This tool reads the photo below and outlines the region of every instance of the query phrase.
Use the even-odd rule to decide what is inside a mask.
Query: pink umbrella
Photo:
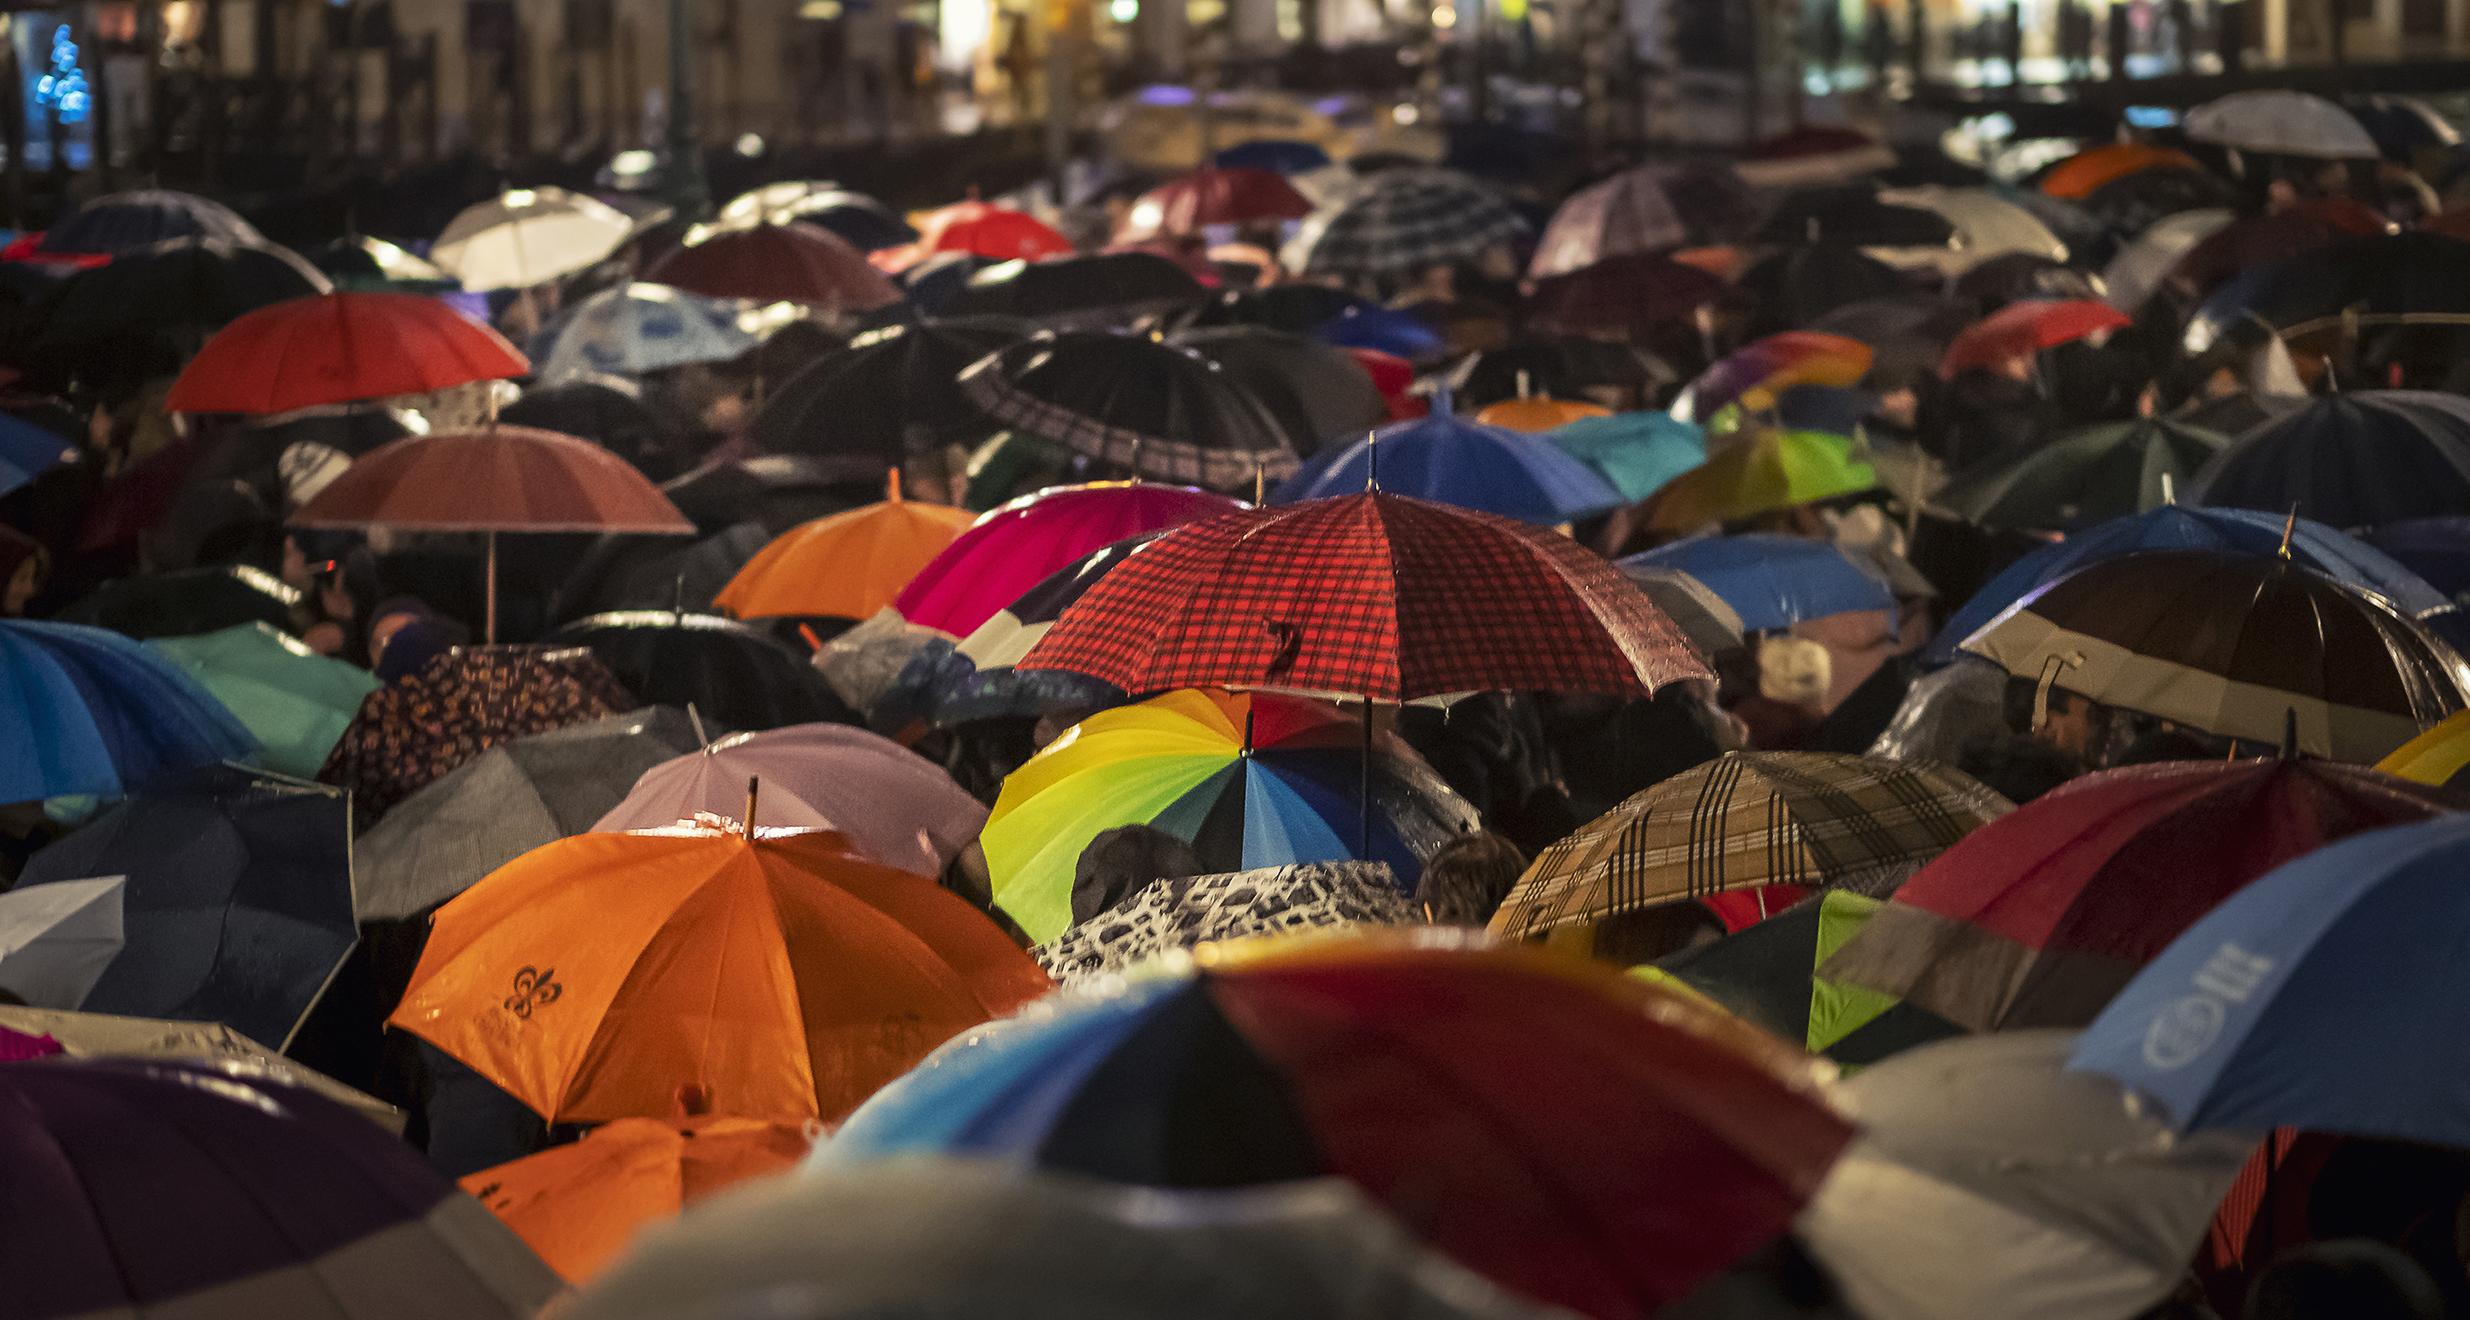
[[[1055,571],[1112,542],[1232,512],[1245,506],[1232,498],[1192,488],[1133,482],[1103,482],[1044,490],[1015,500],[988,513],[925,566],[895,600],[893,608],[908,622],[962,639]]]

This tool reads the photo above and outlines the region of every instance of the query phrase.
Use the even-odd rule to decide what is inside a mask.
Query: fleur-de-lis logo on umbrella
[[[504,1002],[504,1007],[519,1018],[528,1019],[536,1007],[544,1007],[557,1001],[562,994],[562,984],[554,980],[554,968],[536,969],[527,965],[517,973],[513,982],[513,992]]]

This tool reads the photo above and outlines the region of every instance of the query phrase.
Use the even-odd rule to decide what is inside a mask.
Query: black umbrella
[[[1985,315],[2018,300],[2100,300],[2103,291],[2093,275],[2035,253],[2009,252],[1982,261],[1957,278],[1953,288],[1955,299],[1972,303]]]
[[[1744,272],[1735,285],[1757,301],[1751,333],[1763,334],[1804,327],[1847,304],[1892,297],[1910,291],[1913,283],[1895,270],[1851,247],[1823,243],[1796,248],[1767,258]]]
[[[249,622],[261,622],[288,631],[291,626],[290,612],[303,593],[261,570],[241,564],[153,574],[113,581],[64,609],[57,617],[61,621],[103,627],[136,638],[189,636]]]
[[[1520,378],[1525,377],[1526,394],[1566,400],[1588,400],[1590,389],[1608,387],[1620,390],[1633,399],[1643,396],[1654,382],[1645,361],[1627,345],[1580,336],[1527,335],[1479,355],[1456,390],[1456,403],[1469,414],[1490,404],[1521,397]]]
[[[761,521],[747,521],[683,545],[674,537],[619,534],[598,538],[559,589],[552,605],[552,618],[565,621],[613,611],[651,609],[706,612],[727,582],[773,539],[774,533]]]
[[[123,874],[125,945],[80,1007],[90,1012],[222,1023],[256,1040],[284,1044],[357,939],[352,896],[350,799],[341,790],[264,777],[234,767],[213,767],[184,779],[141,792],[31,858],[18,886]]]
[[[1198,352],[1145,337],[1099,332],[1046,333],[990,356],[963,373],[960,384],[974,402],[1001,421],[1125,472],[1159,480],[1223,489],[1248,488],[1260,480],[1275,482],[1294,470],[1298,461],[1271,412]]]
[[[2105,183],[2081,200],[2080,207],[2112,233],[2124,236],[2141,233],[2162,217],[2188,210],[2235,206],[2238,199],[2230,184],[2204,171],[2175,167],[2140,170]]]
[[[329,280],[294,252],[271,244],[234,242],[226,239],[179,239],[121,254],[108,264],[73,274],[49,303],[36,341],[38,347],[59,347],[173,327],[216,327],[255,309],[277,302],[333,291]]]
[[[1794,190],[1780,199],[1748,241],[1763,244],[1834,244],[1854,246],[1940,246],[1947,243],[1956,231],[1950,220],[1935,211],[1886,203],[1867,187],[1848,186]]]
[[[1024,322],[1000,317],[965,317],[885,327],[865,334],[784,382],[752,421],[750,439],[767,452],[855,460],[874,474],[901,465],[908,456],[949,445],[975,446],[993,432],[994,425],[959,393],[954,383],[962,370],[992,352],[1028,337],[1034,330]]]
[[[775,535],[799,524],[880,500],[885,478],[884,467],[847,456],[824,458],[802,455],[771,455],[704,467],[661,484],[660,490],[707,536],[746,521],[760,521]]]
[[[1138,309],[1163,303],[1199,301],[1207,291],[1192,275],[1169,259],[1145,252],[1121,252],[1033,262],[1011,261],[979,271],[939,310],[942,315],[995,315],[1037,319],[1089,312]]]
[[[2341,528],[2372,526],[2414,518],[2470,513],[2470,398],[2430,391],[2361,391],[2319,397],[2304,407],[2270,419],[2243,434],[2200,472],[2185,498],[2193,504],[2287,513]]]
[[[605,613],[566,624],[550,635],[550,643],[588,647],[641,701],[684,708],[691,705],[707,718],[737,730],[771,729],[788,724],[855,720],[803,655],[756,628],[718,616],[646,610]]]
[[[1371,310],[1378,305],[1336,288],[1313,284],[1281,284],[1262,289],[1234,290],[1220,293],[1197,308],[1185,322],[1187,327],[1254,325],[1296,333],[1311,334],[1350,310]]]
[[[1877,901],[1845,893],[1810,900],[1723,937],[1661,958],[1654,965],[1744,1018],[1798,1045],[1809,1039],[1816,965],[1850,934],[1828,929],[1829,921],[1856,929]],[[1841,1063],[1864,1065],[1928,1041],[1961,1034],[1962,1028],[1924,1009],[1901,1001],[1826,1045],[1820,1052]],[[1821,949],[1822,936],[1834,936],[1831,946]]]
[[[1327,441],[1360,435],[1391,420],[1387,403],[1365,369],[1347,352],[1302,335],[1252,325],[1187,329],[1172,336],[1175,342],[1202,352],[1270,410],[1298,454],[1307,457]]]
[[[619,455],[656,482],[673,478],[693,467],[694,454],[684,430],[633,394],[595,381],[572,381],[531,389],[499,412],[500,421],[586,438]]]
[[[934,254],[903,272],[898,281],[911,306],[891,305],[870,314],[864,328],[871,329],[905,322],[917,311],[940,315],[975,274],[1000,263],[990,258],[959,250]]]
[[[2269,330],[2291,338],[2348,326],[2407,325],[2416,317],[2442,318],[2429,324],[2458,323],[2470,309],[2470,243],[2440,233],[2411,232],[2350,238],[2237,275],[2214,290],[2190,323],[2190,342],[2207,342],[2231,333],[2240,342],[2253,342]]]
[[[301,255],[340,288],[369,291],[388,291],[430,294],[451,291],[460,286],[454,278],[403,249],[379,239],[347,235],[302,251]]]
[[[175,239],[203,239],[247,243],[262,242],[260,234],[228,206],[194,194],[167,190],[139,190],[99,196],[83,204],[44,233],[40,252],[119,255]]]

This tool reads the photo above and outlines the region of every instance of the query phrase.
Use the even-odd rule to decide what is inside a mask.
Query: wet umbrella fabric
[[[1253,224],[1304,219],[1314,206],[1274,169],[1220,166],[1196,169],[1147,192],[1136,202],[1126,237],[1139,237],[1145,233],[1190,234],[1208,226]]]
[[[752,300],[762,303],[790,302],[837,311],[868,312],[900,301],[900,290],[855,247],[828,231],[798,222],[715,232],[666,256],[646,272],[646,279],[709,297]]]
[[[0,1005],[0,1029],[55,1041],[69,1058],[164,1059],[213,1064],[228,1061],[244,1065],[250,1076],[310,1090],[350,1108],[390,1134],[400,1135],[405,1115],[393,1106],[290,1060],[220,1023],[197,1023]]]
[[[59,434],[9,414],[0,414],[0,495],[4,495],[30,482],[45,472],[75,459],[76,451],[73,445]]]
[[[1302,267],[1307,273],[1402,274],[1433,265],[1475,258],[1488,248],[1511,244],[1530,232],[1526,221],[1474,181],[1445,171],[1397,171],[1374,176],[1365,189],[1342,203],[1311,242]]]
[[[917,224],[922,233],[918,246],[925,252],[964,252],[998,261],[1025,260],[1034,261],[1071,255],[1075,245],[1054,230],[1022,211],[969,200],[930,213]]]
[[[1452,416],[1445,408],[1428,417],[1392,424],[1353,444],[1326,447],[1276,488],[1271,503],[1278,505],[1378,489],[1423,500],[1549,526],[1621,506],[1625,501],[1620,492],[1593,470],[1539,436]]]
[[[1544,440],[1597,473],[1627,501],[1643,500],[1676,476],[1705,461],[1708,440],[1699,428],[1659,412],[1644,411],[1574,419],[1541,433]]]
[[[240,317],[211,338],[176,379],[163,407],[170,412],[285,413],[317,405],[435,391],[475,381],[519,376],[530,370],[528,362],[503,338],[435,300],[410,294],[341,292],[275,304]]]
[[[1694,649],[1708,658],[1744,645],[1744,626],[1738,612],[1696,578],[1680,570],[1626,560],[1615,563],[1624,576],[1680,627]]]
[[[1334,935],[1372,927],[1414,925],[1421,920],[1385,863],[1348,862],[1295,864],[1213,875],[1161,879],[1126,896],[1122,901],[1031,951],[1066,990],[1096,977],[1120,972],[1166,953],[1210,943],[1317,931]]]
[[[252,566],[231,565],[143,574],[110,582],[59,612],[58,621],[99,626],[140,640],[183,637],[256,623],[281,628],[292,626],[291,610],[303,598],[299,590]]]
[[[1198,352],[1149,339],[1094,331],[1043,335],[990,356],[961,373],[960,388],[987,414],[1096,460],[1149,478],[1226,489],[1282,478],[1295,469],[1297,457],[1270,412]]]
[[[1055,571],[958,642],[932,679],[931,714],[936,725],[947,727],[974,719],[1020,716],[1037,717],[1074,706],[1085,709],[1115,704],[1122,690],[1063,670],[1017,671],[1016,666],[1070,606],[1139,547],[1165,533],[1163,528],[1105,546]]]
[[[347,663],[314,653],[297,640],[259,621],[197,635],[161,638],[148,644],[188,672],[206,691],[222,702],[262,746],[256,764],[301,779],[314,778],[369,693],[383,685],[373,675]]]
[[[1703,270],[1659,255],[1632,253],[1609,258],[1568,273],[1540,278],[1525,307],[1528,320],[1569,334],[1604,330],[1626,331],[1659,322],[1690,323],[1698,309],[1724,301],[1729,289],[1723,280]]]
[[[1295,334],[1254,327],[1216,327],[1179,330],[1172,339],[1214,361],[1271,412],[1296,453],[1307,456],[1328,442],[1362,434],[1391,419],[1387,402],[1365,369],[1344,350]]]
[[[1180,526],[1243,508],[1226,496],[1189,488],[1154,484],[1102,482],[1047,490],[1018,498],[986,514],[916,575],[893,604],[903,620],[957,638],[965,637],[1049,575],[1085,555],[1130,536]]]
[[[1619,561],[1619,567],[1671,570],[1687,574],[1721,599],[1738,616],[1740,628],[1755,630],[1787,629],[1799,622],[1850,611],[1893,610],[1895,603],[1893,588],[1881,575],[1863,568],[1830,544],[1777,534],[1748,534],[1728,537],[1697,537],[1678,541]]]
[[[1869,371],[1875,357],[1867,345],[1840,335],[1809,331],[1787,331],[1755,340],[1710,366],[1688,386],[1687,420],[1710,425],[1726,406],[1738,402],[1752,414],[1772,409],[1779,392],[1796,385],[1853,386]]]
[[[2290,90],[2240,91],[2189,109],[2183,123],[2189,138],[2248,151],[2326,159],[2377,159],[2381,152],[2360,122],[2334,102],[2309,94]]]
[[[483,1208],[429,1169],[417,1152],[339,1103],[248,1064],[121,1060],[43,1060],[0,1066],[0,1158],[11,1170],[13,1198],[1,1216],[13,1315],[35,1320],[101,1315],[180,1315],[212,1320],[281,1315],[360,1320],[513,1320],[530,1316],[559,1291],[559,1279]]]
[[[365,291],[396,291],[433,294],[458,290],[460,283],[440,268],[394,244],[374,237],[347,235],[305,251],[301,254],[337,287]]]
[[[263,237],[230,207],[195,194],[168,190],[139,190],[102,195],[86,202],[45,232],[37,250],[46,253],[119,255],[175,240],[210,240],[237,243],[263,243]]]
[[[2144,418],[2083,429],[2007,460],[1960,474],[1932,498],[1939,506],[1969,520],[1998,527],[2067,530],[2151,511],[2172,502],[2176,490],[2192,486],[2195,473],[2232,442],[2228,436],[2163,418]]]
[[[18,802],[72,794],[118,795],[197,767],[248,756],[258,749],[255,740],[221,703],[177,666],[131,639],[98,628],[0,619],[0,725],[13,733],[0,741],[0,801]]]
[[[1641,167],[1620,173],[1572,194],[1557,209],[1541,235],[1527,270],[1528,278],[1540,280],[1577,271],[1614,257],[1663,251],[1687,245],[1690,231],[1666,191],[1674,181],[1673,172],[1655,167]]]
[[[2118,178],[2153,168],[2201,169],[2200,163],[2187,154],[2174,149],[2143,144],[2115,143],[2092,147],[2068,157],[2044,176],[2039,186],[2047,196],[2079,200]]]
[[[1945,216],[1924,207],[1892,204],[1867,187],[1806,188],[1786,194],[1771,210],[1765,222],[1748,238],[1751,243],[1777,245],[1826,243],[1863,248],[1946,246],[1956,229]]]
[[[946,506],[902,500],[895,480],[889,501],[810,522],[782,535],[760,550],[714,598],[714,605],[741,619],[765,616],[833,616],[865,620],[892,603],[902,589],[974,522],[973,514]]]
[[[2360,532],[2361,541],[2397,561],[2441,593],[2457,598],[2470,588],[2470,516],[2404,520]]]
[[[605,612],[658,608],[706,611],[729,580],[774,537],[762,522],[740,522],[691,543],[672,537],[609,535],[598,539],[556,594],[554,616],[562,621]]]
[[[2243,274],[2226,272],[2190,319],[2185,339],[2192,350],[2225,340],[2252,342],[2263,331],[2293,338],[2334,330],[2344,324],[2345,312],[2365,326],[2407,324],[2420,316],[2441,327],[2470,311],[2470,242],[2443,233],[2417,232],[2350,237],[2337,230],[2329,236],[2308,235],[2243,266]],[[2206,254],[2201,246],[2182,261],[2178,276]],[[2226,228],[2208,242],[2234,234]]]
[[[562,323],[535,371],[544,383],[591,375],[635,376],[692,363],[722,361],[736,357],[757,345],[757,337],[739,325],[743,304],[679,291],[662,284],[634,283],[602,291],[581,303]]]
[[[359,936],[353,914],[350,801],[334,790],[218,767],[137,794],[87,827],[47,848],[28,862],[19,888],[100,876],[127,876],[123,915],[126,946],[79,1006],[84,1011],[219,1022],[257,1039],[285,1044]]]
[[[732,619],[648,609],[591,616],[561,626],[545,639],[548,645],[585,647],[639,700],[683,709],[691,704],[706,717],[730,729],[753,730],[832,719],[842,712],[826,686],[802,655],[766,633]]]
[[[219,327],[247,313],[284,301],[332,293],[333,283],[296,253],[270,244],[182,239],[121,254],[102,266],[74,273],[48,302],[35,342],[38,349],[86,346],[121,335],[170,329]]]
[[[1868,1065],[1912,1047],[1961,1033],[1956,1025],[1887,994],[1850,985],[1822,973],[1824,962],[1870,923],[1882,904],[1879,899],[1835,889],[1713,940],[1658,959],[1655,968],[1784,1039],[1844,1064]]]
[[[1899,272],[1853,247],[1824,243],[1794,248],[1763,259],[1740,276],[1735,286],[1754,299],[1758,310],[1752,323],[1755,328],[1778,332],[1812,324],[1829,313],[1851,304],[1908,293],[1912,283]]]
[[[1967,367],[1992,367],[2009,358],[2029,356],[2038,351],[2132,324],[2128,316],[2105,303],[2088,300],[2026,300],[2010,304],[1959,333],[1942,358],[1939,369],[1942,379],[1951,379]]]
[[[1757,427],[1717,438],[1709,444],[1706,461],[1675,476],[1639,507],[1649,527],[1659,531],[1690,532],[1709,524],[1742,520],[1802,504],[1873,489],[1880,484],[1879,472],[1851,438],[1825,432]]]
[[[2417,783],[2470,789],[2470,778],[2461,772],[2470,765],[2470,713],[2455,713],[2396,750],[2377,765],[2377,770]]]
[[[2185,494],[2190,502],[2210,506],[2288,512],[2294,504],[2300,516],[2338,527],[2364,527],[2416,518],[2470,513],[2470,400],[2433,391],[2356,391],[2325,396],[2255,427],[2218,455]]]
[[[971,446],[986,438],[996,427],[952,386],[962,370],[989,354],[1029,336],[1027,325],[990,318],[961,318],[892,326],[863,334],[783,383],[758,412],[748,431],[753,442],[770,453],[851,456],[880,469],[899,465],[909,457],[951,445]]]
[[[350,529],[376,525],[431,531],[569,531],[685,534],[695,530],[675,506],[632,465],[589,441],[530,428],[493,424],[480,431],[413,436],[387,444],[362,457],[292,515],[291,526]]]
[[[574,380],[556,384],[536,384],[498,412],[500,423],[544,430],[591,440],[623,458],[656,483],[681,474],[693,459],[684,427],[657,412],[623,382]]]
[[[527,288],[582,271],[604,260],[634,233],[634,222],[619,210],[593,198],[552,187],[508,191],[462,210],[441,232],[429,256],[473,292]]]
[[[2101,272],[2105,300],[2126,313],[2134,314],[2162,287],[2165,276],[2188,251],[2235,219],[2235,212],[2225,208],[2198,208],[2164,217],[2121,246]]]
[[[962,290],[937,310],[943,316],[998,316],[1037,319],[1108,309],[1121,309],[1198,300],[1205,292],[1203,286],[1174,262],[1153,253],[1133,251],[1035,261],[1009,261],[974,273]]]
[[[714,223],[719,228],[796,220],[822,227],[867,253],[916,241],[919,233],[872,196],[824,184],[790,182],[765,185],[733,199],[719,210]]]
[[[123,948],[124,876],[108,876],[19,887],[0,894],[0,988],[15,996],[14,1003],[40,1008],[69,1010],[81,1003]]]

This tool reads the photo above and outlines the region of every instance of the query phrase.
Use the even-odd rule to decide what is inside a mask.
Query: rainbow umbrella
[[[1865,344],[1841,336],[1811,331],[1788,331],[1755,340],[1713,365],[1692,382],[1674,408],[1675,417],[1704,424],[1726,405],[1737,400],[1753,412],[1773,407],[1775,392],[1797,384],[1848,386],[1856,383],[1869,371],[1874,354]]]
[[[909,624],[936,630],[956,639],[964,638],[1054,571],[1115,541],[1242,509],[1239,501],[1198,489],[1141,482],[1100,482],[1047,489],[1014,500],[986,513],[917,572],[891,606]]]

